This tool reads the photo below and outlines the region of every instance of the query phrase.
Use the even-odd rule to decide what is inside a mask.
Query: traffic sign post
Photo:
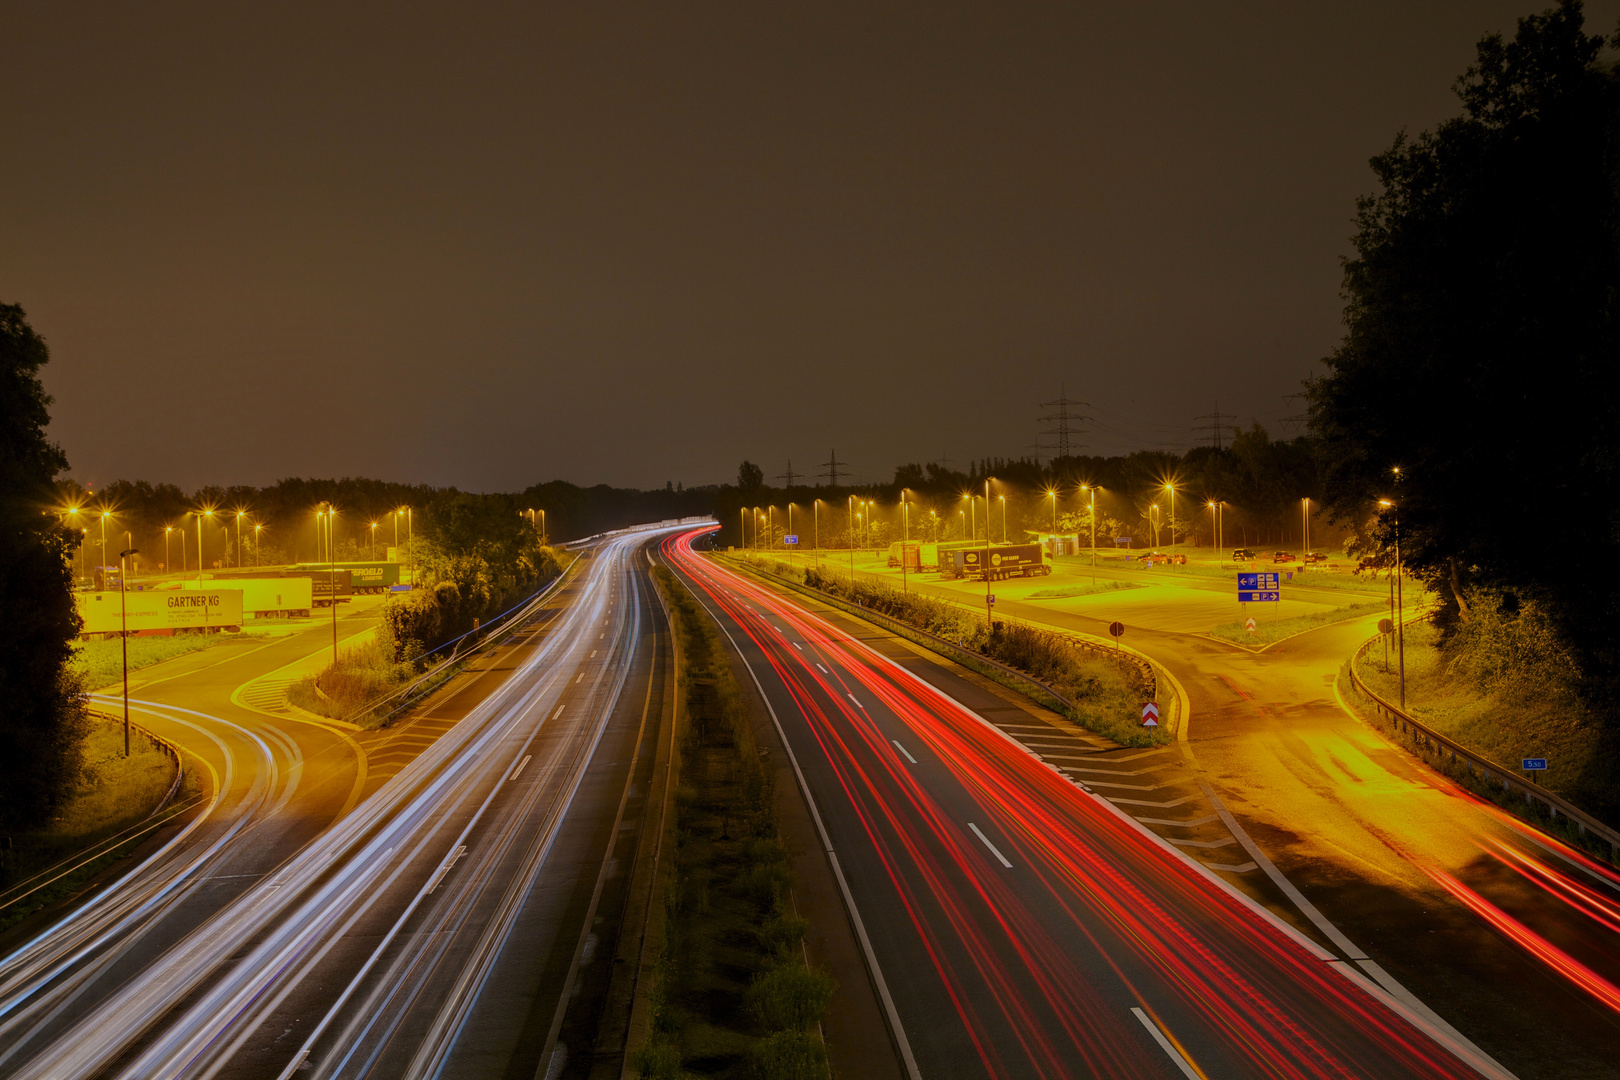
[[[1142,707],[1142,726],[1149,727],[1154,727],[1158,726],[1159,708],[1156,701],[1149,701]]]
[[[1117,650],[1119,646],[1119,640],[1122,636],[1125,630],[1124,624],[1118,621],[1114,621],[1109,625],[1108,630],[1111,636],[1115,637]]]
[[[1278,603],[1280,612],[1280,572],[1239,572],[1237,576],[1237,597],[1240,604],[1267,602]],[[1246,625],[1249,632],[1254,632],[1253,618]]]
[[[790,546],[799,544],[799,537],[795,534],[788,534],[783,536],[783,543]]]
[[[1524,771],[1546,771],[1548,768],[1548,759],[1544,758],[1526,758],[1521,760],[1521,769]]]
[[[1280,602],[1280,590],[1239,590],[1237,595],[1240,603],[1259,602]]]
[[[1246,631],[1250,633],[1255,633],[1257,630],[1256,620],[1252,617],[1245,620]]]

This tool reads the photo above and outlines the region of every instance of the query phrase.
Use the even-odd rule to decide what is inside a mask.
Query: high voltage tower
[[[1283,424],[1302,425],[1309,422],[1308,406],[1307,411],[1284,417],[1280,420]],[[1304,392],[1284,395],[1283,399],[1293,407],[1298,407],[1296,403],[1307,397]]]
[[[839,476],[849,477],[849,463],[839,461],[836,457],[836,451],[831,449],[828,463],[823,463],[825,471],[817,475],[828,479],[830,486],[835,487],[839,486]]]
[[[786,471],[782,474],[778,474],[775,478],[784,480],[784,487],[790,488],[794,486],[796,480],[803,479],[803,474],[795,472],[792,468],[791,463],[791,459],[788,459]]]
[[[1066,398],[1066,382],[1060,386],[1060,397],[1054,401],[1041,403],[1040,408],[1051,411],[1038,417],[1037,451],[1047,450],[1055,460],[1073,456],[1074,451],[1084,448],[1086,444],[1077,440],[1082,433],[1079,426],[1093,418],[1075,410],[1090,407],[1089,403]]]
[[[1234,415],[1220,413],[1217,401],[1215,413],[1196,417],[1195,420],[1209,422],[1195,426],[1192,430],[1196,432],[1210,432],[1212,447],[1218,451],[1223,449],[1222,434],[1229,425],[1224,422],[1237,419]]]

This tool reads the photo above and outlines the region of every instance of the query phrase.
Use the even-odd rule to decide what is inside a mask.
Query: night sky
[[[732,480],[739,459],[812,473],[833,446],[864,480],[886,479],[898,462],[1031,454],[1039,405],[1066,390],[1090,405],[1089,453],[1186,448],[1214,409],[1292,436],[1304,404],[1287,399],[1340,337],[1339,279],[1356,197],[1373,186],[1366,164],[1403,126],[1417,132],[1458,111],[1451,89],[1483,32],[1512,30],[1521,3],[1274,5],[644,5],[140,5],[0,4],[0,301],[21,303],[52,349],[53,430],[81,479],[265,484],[285,475],[362,475],[496,491],[551,478],[647,487]],[[1588,4],[1588,31],[1612,32],[1620,0]]]

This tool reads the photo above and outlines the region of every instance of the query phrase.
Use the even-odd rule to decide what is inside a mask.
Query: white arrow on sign
[[[1247,632],[1254,633],[1257,629],[1256,620],[1251,617],[1246,620],[1245,625]]]
[[[1142,722],[1143,726],[1158,726],[1159,708],[1156,701],[1149,701],[1142,707]]]

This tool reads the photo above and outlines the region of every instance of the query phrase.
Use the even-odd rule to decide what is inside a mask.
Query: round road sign
[[[1125,628],[1122,622],[1116,621],[1111,623],[1108,629],[1110,634],[1117,639],[1123,635]]]

